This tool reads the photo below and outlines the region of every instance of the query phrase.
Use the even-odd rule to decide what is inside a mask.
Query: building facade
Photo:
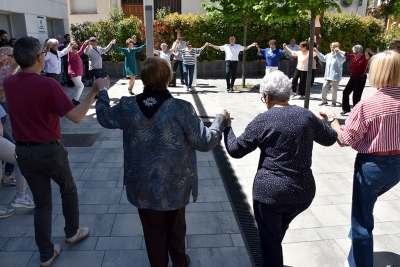
[[[9,38],[19,38],[25,36],[31,36],[37,38],[42,44],[48,38],[53,38],[59,35],[63,35],[69,32],[69,24],[67,8],[67,0],[0,0],[0,29],[7,30]]]

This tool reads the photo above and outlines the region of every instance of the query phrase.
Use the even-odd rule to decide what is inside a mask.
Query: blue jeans
[[[348,237],[352,239],[352,245],[349,254],[348,259],[350,267],[373,267],[373,237],[372,232],[374,227],[373,208],[378,197],[393,187],[399,182],[400,176],[400,155],[378,156],[366,154],[357,154],[353,180],[353,189],[351,219],[351,229]]]
[[[185,83],[190,89],[192,84],[193,78],[193,77],[195,65],[188,65],[184,63],[183,64],[183,71]],[[189,78],[188,80],[188,76],[189,74]]]
[[[102,72],[101,74],[102,69],[94,69],[90,70],[91,75],[92,75],[94,80],[100,78],[102,78]]]
[[[7,173],[10,173],[14,171],[14,165],[10,163],[6,162],[5,165],[5,170],[3,170]],[[3,137],[12,143],[15,144],[15,142],[11,135],[4,129],[3,132]],[[8,106],[7,102],[0,102],[0,104],[4,109],[8,114]],[[3,126],[5,125],[7,120],[7,116],[3,116],[5,117],[1,117],[1,123]],[[1,168],[1,164],[0,166]]]

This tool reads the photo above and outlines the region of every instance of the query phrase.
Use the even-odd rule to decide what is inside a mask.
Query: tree
[[[243,46],[247,46],[247,25],[250,20],[260,20],[260,14],[252,7],[259,1],[255,0],[208,0],[212,3],[218,2],[218,7],[202,3],[203,8],[210,12],[221,12],[224,18],[228,21],[234,26],[243,25]],[[246,51],[243,51],[242,72],[242,87],[245,87],[245,71]]]
[[[310,94],[312,65],[315,28],[315,22],[316,16],[327,10],[329,7],[333,7],[340,11],[339,7],[336,0],[259,0],[253,7],[261,16],[261,20],[268,21],[293,20],[301,15],[310,14],[310,37],[309,50],[308,69],[306,85],[306,98],[304,104],[305,109],[309,107]]]
[[[380,6],[379,7],[379,11],[378,16],[380,17],[384,17],[385,19],[385,27],[387,27],[388,19],[389,21],[389,16],[392,16],[393,20],[396,21],[396,19],[400,14],[400,0],[384,0]]]

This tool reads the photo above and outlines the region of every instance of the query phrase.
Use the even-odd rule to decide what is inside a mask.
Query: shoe
[[[339,114],[344,115],[350,112],[351,111],[344,111],[344,110]]]
[[[294,93],[292,94],[292,98],[296,97],[297,95],[298,94]]]
[[[15,196],[10,205],[17,208],[22,207],[26,208],[30,208],[30,209],[35,207],[35,205],[33,201],[28,194],[24,197],[26,198],[19,198]]]
[[[133,91],[131,91],[133,90],[128,88],[128,91],[130,95],[134,95]]]
[[[5,174],[4,174],[2,179],[1,180],[1,184],[5,184],[14,185],[15,187],[16,182],[15,175],[14,173],[10,173],[12,174],[8,176]]]
[[[320,106],[328,105],[328,102],[322,102],[317,105]]]
[[[80,103],[80,101],[76,101],[75,99],[72,99],[72,103],[76,106],[78,106]]]
[[[76,243],[81,240],[86,238],[89,234],[90,229],[87,227],[77,228],[77,233],[72,237],[71,238],[67,238],[65,239],[65,243],[69,244],[73,244]]]
[[[184,80],[181,80],[181,84],[185,84]]]
[[[234,89],[233,91],[233,87],[231,87],[229,91],[231,93],[233,93]]]
[[[192,88],[188,88],[187,91],[191,93],[192,93]]]
[[[50,267],[56,257],[61,253],[62,249],[62,248],[60,244],[54,244],[54,253],[52,258],[45,262],[40,262],[40,266],[43,267]]]
[[[189,88],[190,87],[186,86],[186,91],[189,92]]]
[[[336,107],[338,105],[336,103],[332,103],[331,106],[332,107]]]
[[[188,266],[190,266],[191,260],[189,256],[190,255],[185,254],[187,262],[188,262]]]
[[[2,206],[0,206],[0,218],[4,218],[9,217],[15,214],[16,210],[15,212],[15,209],[7,209]]]
[[[230,90],[230,88],[228,86],[226,90],[227,90],[228,93]]]

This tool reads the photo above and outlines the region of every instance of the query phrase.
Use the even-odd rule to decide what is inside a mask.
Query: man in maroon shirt
[[[53,79],[41,76],[40,72],[44,69],[46,51],[42,51],[42,47],[38,40],[32,37],[22,37],[16,43],[14,49],[14,58],[21,68],[21,72],[4,80],[4,90],[7,96],[10,118],[13,130],[13,137],[16,141],[16,149],[15,156],[21,171],[28,183],[33,195],[36,206],[34,212],[35,239],[40,252],[40,266],[50,266],[55,258],[61,251],[61,244],[52,244],[52,199],[50,179],[54,180],[59,185],[62,201],[63,214],[65,218],[66,244],[73,244],[89,236],[89,228],[85,227],[79,228],[78,195],[67,157],[68,153],[60,141],[61,136],[60,129],[60,117],[64,116],[78,124],[85,116],[99,90],[99,86],[108,88],[109,82],[108,78],[96,80],[88,96],[76,108],[72,103],[58,82]]]

